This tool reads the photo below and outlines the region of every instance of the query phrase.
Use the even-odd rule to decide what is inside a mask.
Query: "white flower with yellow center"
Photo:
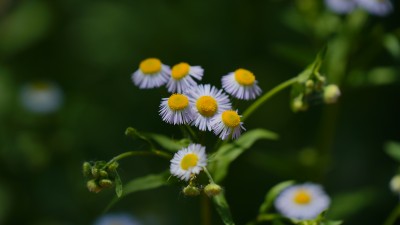
[[[275,206],[278,211],[284,216],[290,218],[302,220],[307,220],[316,218],[319,214],[328,208],[330,203],[330,198],[326,194],[320,185],[315,184],[311,183],[306,183],[304,184],[294,185],[287,188],[281,192],[275,200]]]
[[[367,11],[371,14],[379,16],[385,16],[392,12],[393,10],[393,5],[390,0],[356,0],[359,6]]]
[[[245,69],[237,69],[237,70],[226,75],[222,77],[222,86],[224,90],[235,98],[247,100],[254,99],[261,94],[262,90],[257,84],[257,81],[253,73]]]
[[[224,140],[230,137],[230,134],[232,139],[236,139],[240,136],[242,128],[244,131],[245,129],[242,124],[241,119],[237,112],[238,111],[231,110],[227,110],[219,114],[213,118],[211,122],[212,128],[215,134],[221,138],[223,140]]]
[[[173,66],[171,72],[171,76],[166,86],[169,92],[173,93],[177,92],[178,93],[182,93],[187,90],[187,89],[197,85],[196,81],[192,78],[194,78],[200,81],[202,79],[203,73],[204,71],[202,67],[198,66],[191,66],[187,63],[183,62]]]
[[[149,58],[142,61],[139,66],[139,69],[132,74],[132,80],[136,86],[137,86],[141,89],[147,89],[159,87],[165,85],[169,79],[170,67],[166,65],[162,64],[160,60],[156,58]]]
[[[194,125],[203,131],[207,130],[211,131],[212,129],[211,123],[211,119],[216,115],[226,110],[231,109],[231,104],[228,95],[227,95],[213,86],[208,85],[200,85],[191,89],[187,94],[190,102],[195,112],[195,117],[193,121],[192,120],[192,125]]]
[[[193,120],[194,114],[192,107],[190,107],[189,100],[187,96],[183,94],[173,94],[168,98],[163,98],[160,107],[160,114],[162,117],[163,121],[164,121],[171,124],[187,124],[191,122]]]
[[[207,165],[207,157],[205,151],[205,147],[199,144],[191,144],[186,148],[184,148],[175,153],[171,161],[170,170],[171,174],[183,180],[188,181],[191,177],[191,176],[195,174],[199,174],[202,169]]]
[[[20,99],[21,97],[22,106],[29,111],[35,113],[45,114],[54,112],[58,110],[62,104],[63,100],[63,95],[62,91],[59,86],[52,82],[44,81],[38,81],[36,82],[28,83],[21,88]]]

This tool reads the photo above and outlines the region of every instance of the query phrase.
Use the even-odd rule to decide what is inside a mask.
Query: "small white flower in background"
[[[400,175],[396,175],[391,179],[390,183],[390,187],[391,191],[395,193],[400,194]]]
[[[191,89],[187,94],[187,95],[195,113],[195,117],[191,124],[203,131],[207,130],[210,131],[212,130],[211,123],[211,119],[216,115],[223,112],[223,111],[231,109],[231,104],[228,95],[227,95],[213,86],[208,84],[204,85],[199,85]]]
[[[139,66],[139,69],[132,74],[132,80],[136,86],[137,86],[141,89],[147,89],[154,88],[162,86],[166,84],[169,78],[170,71],[170,67],[166,65],[162,64],[160,60],[156,58],[149,58],[142,61]]]
[[[303,220],[314,219],[322,212],[328,208],[330,204],[330,200],[329,196],[325,193],[321,186],[316,184],[310,183],[306,183],[304,184],[294,185],[287,188],[281,192],[275,200],[275,207],[283,216],[294,219]]]
[[[357,6],[355,0],[325,0],[325,3],[330,10],[336,13],[342,14],[346,14],[352,12],[356,7]]]
[[[160,114],[162,117],[163,121],[164,121],[171,124],[187,124],[191,122],[193,120],[194,114],[193,108],[190,106],[188,97],[186,95],[182,94],[173,94],[168,98],[163,98],[160,107]]]
[[[338,86],[333,84],[329,84],[331,85],[327,85],[324,89],[323,96],[323,100],[324,98],[325,103],[329,104],[336,103],[338,98],[339,98],[341,94],[340,90]]]
[[[393,6],[390,0],[355,0],[361,8],[362,8],[367,11],[371,14],[379,16],[385,16],[392,12],[393,8]]]
[[[62,91],[59,86],[52,82],[44,81],[36,81],[38,82],[33,82],[26,84],[22,86],[20,94],[21,102],[24,108],[30,112],[43,114],[50,113],[54,112],[58,110],[62,104],[63,100],[63,95]]]
[[[191,66],[187,63],[183,62],[173,66],[171,72],[171,76],[166,86],[168,90],[168,92],[175,93],[182,93],[187,90],[187,89],[197,85],[196,81],[192,78],[194,78],[200,81],[202,79],[204,70],[201,66]]]
[[[237,111],[231,110],[227,110],[218,115],[213,118],[211,122],[212,128],[215,134],[215,135],[219,136],[223,140],[227,139],[231,135],[231,139],[236,139],[240,136],[242,128],[244,131],[243,123],[240,118],[241,116],[238,115]]]
[[[141,223],[128,214],[107,214],[102,216],[95,221],[94,225],[141,225]]]
[[[232,72],[222,77],[222,86],[224,90],[235,98],[247,100],[254,99],[261,94],[262,90],[257,84],[257,81],[253,73],[245,69],[238,69],[234,72]]]
[[[170,170],[171,174],[183,180],[188,181],[192,174],[199,174],[202,169],[207,165],[207,157],[205,151],[205,147],[199,144],[191,144],[186,148],[184,148],[175,153],[171,161]]]

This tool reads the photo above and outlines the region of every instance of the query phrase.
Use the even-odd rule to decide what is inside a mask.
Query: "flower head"
[[[188,181],[192,174],[199,174],[203,167],[207,166],[207,159],[205,151],[205,147],[204,147],[199,144],[191,144],[186,148],[184,148],[175,153],[171,161],[170,170],[171,174],[183,180]]]
[[[341,14],[346,14],[351,12],[355,9],[356,5],[356,2],[353,0],[325,0],[325,3],[329,9],[336,13]]]
[[[36,82],[28,83],[21,88],[20,96],[23,107],[30,111],[30,112],[43,114],[50,113],[57,111],[60,107],[63,101],[63,96],[62,91],[59,86],[54,83],[46,81],[38,81]]]
[[[168,98],[163,98],[160,107],[160,114],[162,117],[163,121],[164,121],[171,124],[186,124],[190,123],[193,119],[194,115],[194,112],[192,108],[189,103],[189,100],[187,96],[183,94],[173,94]]]
[[[237,70],[226,75],[222,77],[222,86],[225,91],[230,94],[235,98],[247,100],[254,99],[261,94],[262,90],[257,84],[257,81],[253,73],[245,69],[237,69]]]
[[[220,136],[219,137],[223,140],[229,138],[230,134],[232,139],[236,139],[240,136],[241,132],[241,129],[244,129],[240,117],[237,112],[238,111],[231,110],[227,110],[223,112],[214,117],[211,122],[212,128],[215,134]]]
[[[201,80],[204,72],[203,68],[199,66],[191,66],[187,63],[183,62],[173,66],[171,72],[171,76],[166,86],[167,86],[169,92],[173,93],[178,92],[176,93],[181,93],[190,88],[197,85],[196,81],[192,78],[198,79],[196,80]]]
[[[100,217],[95,221],[94,225],[139,225],[142,223],[140,223],[131,216],[129,214],[125,214],[121,213],[122,214],[107,214]]]
[[[286,217],[296,219],[303,220],[312,219],[316,218],[319,214],[328,208],[330,203],[330,198],[326,195],[321,186],[316,184],[310,183],[306,183],[304,184],[294,185],[287,188],[281,192],[275,200],[275,207],[280,213]]]
[[[215,115],[231,108],[231,104],[227,95],[213,86],[208,84],[206,85],[200,85],[191,89],[187,94],[190,102],[195,112],[195,118],[191,123],[203,131],[207,130],[211,131],[212,127],[211,124],[211,120]]]
[[[385,16],[389,14],[393,9],[393,6],[390,0],[356,0],[359,6],[367,11],[371,14],[379,16]]]
[[[159,87],[167,83],[170,71],[170,70],[169,66],[162,64],[160,60],[156,58],[147,58],[140,63],[139,68],[139,69],[132,74],[132,80],[136,86],[137,86],[141,89],[148,89],[152,88]]]

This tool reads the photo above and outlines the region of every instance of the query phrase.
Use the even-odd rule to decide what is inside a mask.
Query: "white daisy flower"
[[[207,130],[212,131],[211,123],[211,119],[216,115],[226,110],[231,109],[231,104],[228,95],[224,94],[221,89],[219,90],[213,86],[207,85],[199,85],[191,89],[187,94],[190,102],[195,112],[195,117],[193,121],[192,120],[192,125],[194,125],[203,131]]]
[[[166,84],[169,78],[170,68],[169,66],[162,64],[160,60],[156,58],[149,58],[142,61],[139,66],[139,69],[132,74],[132,80],[136,86],[137,86],[141,89],[147,89],[159,87]]]
[[[171,161],[170,170],[171,174],[183,180],[187,181],[191,178],[192,174],[199,174],[203,167],[207,166],[207,157],[205,151],[205,147],[198,144],[191,144],[186,148],[184,148],[175,153]]]
[[[342,14],[346,14],[351,12],[355,9],[356,5],[356,2],[353,0],[325,0],[325,3],[329,9],[336,13]]]
[[[162,117],[163,121],[164,121],[171,124],[186,124],[190,123],[193,119],[194,115],[194,112],[192,108],[189,103],[189,100],[187,96],[182,94],[173,94],[168,98],[163,98],[161,103],[160,106],[160,114]]]
[[[200,81],[202,78],[204,70],[201,66],[191,66],[187,63],[183,62],[173,66],[171,72],[171,76],[166,86],[167,87],[169,92],[173,93],[178,92],[176,93],[181,93],[188,89],[189,88],[197,85],[196,81],[192,78],[194,78]]]
[[[393,6],[390,0],[356,0],[359,6],[367,11],[371,14],[379,16],[385,16],[390,13],[393,9]]]
[[[320,185],[315,184],[311,183],[306,183],[304,184],[294,185],[287,188],[281,192],[275,200],[275,206],[278,211],[284,216],[290,218],[302,220],[314,219],[322,212],[328,208],[330,203],[330,198],[326,194]]]
[[[221,138],[223,140],[227,139],[231,135],[232,140],[233,139],[237,139],[240,135],[241,133],[241,129],[246,130],[243,126],[240,117],[242,117],[238,115],[237,111],[231,110],[227,110],[219,114],[213,118],[211,122],[212,128],[215,134]]]
[[[35,113],[45,114],[54,112],[58,110],[62,104],[63,100],[63,95],[62,91],[59,86],[52,82],[44,81],[38,81],[34,82],[22,86],[20,94],[21,102],[23,107],[29,111]]]
[[[142,225],[137,220],[128,214],[120,213],[122,214],[107,214],[100,217],[95,221],[94,225]]]
[[[245,69],[237,69],[237,70],[226,75],[222,77],[222,86],[224,90],[235,98],[247,100],[254,99],[261,94],[262,90],[257,84],[258,83],[253,73]]]

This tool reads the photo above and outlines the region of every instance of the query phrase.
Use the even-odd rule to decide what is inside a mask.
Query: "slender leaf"
[[[267,194],[266,194],[264,202],[261,205],[259,211],[260,214],[268,212],[272,206],[275,199],[280,192],[291,185],[295,184],[294,183],[294,181],[290,180],[288,181],[286,181],[279,183],[271,188]]]
[[[169,151],[174,152],[175,152],[183,148],[183,147],[187,147],[190,142],[187,139],[177,140],[172,139],[164,135],[157,134],[153,133],[146,133],[146,137],[147,136],[158,144],[163,148]]]
[[[387,142],[385,146],[385,149],[386,153],[394,159],[400,162],[400,143],[396,142]]]
[[[115,173],[115,189],[117,197],[120,198],[122,196],[123,192],[123,187],[122,182],[118,173]]]
[[[263,129],[253,129],[255,130],[248,131],[237,140],[235,142],[221,146],[212,158],[212,163],[211,161],[210,167],[213,172],[213,176],[216,182],[218,182],[225,178],[228,169],[230,164],[239,156],[246,150],[250,148],[257,140],[262,139],[276,140],[279,136],[277,134],[267,130]]]
[[[325,221],[324,221],[320,224],[323,225],[340,225],[344,222],[342,221],[327,220]]]
[[[213,197],[213,202],[216,208],[216,209],[225,225],[233,225],[235,224],[232,218],[228,203],[227,202],[223,193]]]

